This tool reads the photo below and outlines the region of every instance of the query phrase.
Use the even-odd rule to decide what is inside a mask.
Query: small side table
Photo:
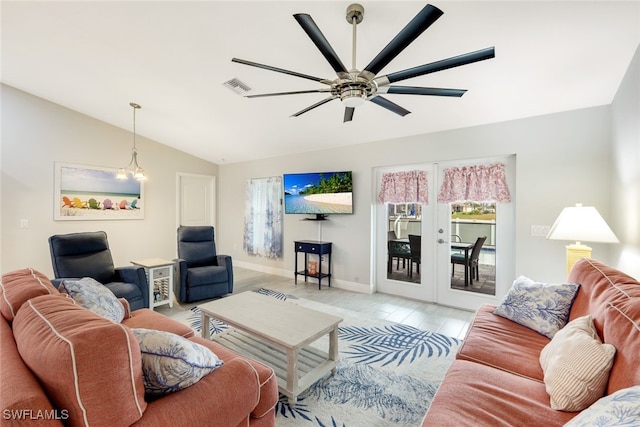
[[[331,287],[331,258],[332,242],[307,240],[301,241],[294,241],[295,258],[294,277],[294,283],[297,284],[297,279],[298,275],[304,276],[306,283],[309,277],[313,277],[318,279],[318,288],[321,289],[322,278],[326,277],[328,280],[328,286]],[[309,253],[318,255],[318,271],[314,273],[310,273],[308,267],[309,263],[308,258]],[[322,255],[326,254],[328,255],[328,273],[322,273]],[[298,252],[304,252],[304,270],[298,270]]]
[[[159,258],[150,258],[136,261],[131,261],[132,264],[143,267],[145,270],[148,282],[150,308],[152,309],[159,306],[168,304],[172,309],[173,305],[173,276],[174,262]]]

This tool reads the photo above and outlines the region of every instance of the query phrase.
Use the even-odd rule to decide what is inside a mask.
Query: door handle
[[[437,242],[441,244],[446,243],[447,243],[444,239],[440,238]]]

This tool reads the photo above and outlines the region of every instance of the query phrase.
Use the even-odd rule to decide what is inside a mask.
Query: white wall
[[[2,102],[1,187],[0,223],[1,227],[0,266],[2,273],[30,266],[53,277],[47,238],[54,234],[101,230],[106,230],[116,266],[129,265],[130,260],[152,257],[175,258],[176,252],[176,172],[185,172],[217,176],[218,166],[137,135],[136,141],[140,163],[150,178],[145,185],[145,220],[90,221],[53,221],[54,161],[115,168],[125,166],[130,159],[133,135],[130,131],[115,127],[8,86],[1,85]],[[137,114],[138,130],[144,120],[144,102],[143,107]],[[132,114],[126,98],[121,105],[125,114]],[[29,228],[20,228],[20,219],[29,220]]]
[[[226,231],[219,245],[234,257],[234,262],[255,269],[292,275],[294,262],[293,240],[317,239],[317,227],[314,222],[299,221],[299,215],[285,215],[284,232],[284,254],[281,260],[269,260],[242,253],[244,194],[246,180],[252,177],[273,176],[289,172],[316,172],[326,170],[354,170],[355,215],[332,215],[323,225],[323,239],[334,243],[334,273],[338,285],[368,291],[371,278],[371,212],[374,201],[371,175],[374,167],[515,154],[517,164],[515,197],[516,209],[516,274],[526,274],[539,280],[561,281],[566,278],[565,243],[530,236],[531,224],[551,225],[562,209],[578,202],[595,206],[608,221],[610,214],[611,163],[610,159],[611,133],[610,106],[604,106],[470,128],[371,143],[244,163],[220,166],[220,181],[219,228]],[[593,244],[593,256],[605,262],[610,262],[608,245]],[[401,119],[391,115],[386,126],[401,126]]]
[[[612,228],[621,241],[620,245],[613,245],[614,257],[618,268],[636,278],[640,279],[640,49],[639,47],[622,82],[612,105],[613,174],[612,193]]]

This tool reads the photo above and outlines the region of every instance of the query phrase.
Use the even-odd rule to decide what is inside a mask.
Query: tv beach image
[[[132,177],[123,181],[117,180],[115,170],[105,168],[74,165],[56,164],[56,176],[55,219],[98,220],[125,219],[144,219],[144,213],[142,201],[143,184]]]
[[[349,214],[353,212],[352,197],[352,172],[331,172],[329,173],[312,173],[290,174],[284,175],[284,189],[285,213],[315,214]]]

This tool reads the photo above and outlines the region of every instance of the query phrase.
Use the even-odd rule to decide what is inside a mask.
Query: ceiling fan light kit
[[[353,26],[352,45],[352,66],[350,70],[346,68],[317,25],[309,14],[297,14],[293,15],[296,20],[337,74],[337,79],[330,80],[272,66],[235,58],[231,61],[238,63],[315,81],[329,87],[319,89],[248,95],[247,98],[252,98],[310,93],[329,93],[328,97],[292,115],[296,117],[337,98],[341,100],[345,107],[344,122],[350,122],[353,118],[355,108],[369,101],[401,116],[407,115],[411,112],[379,94],[397,94],[460,97],[465,93],[465,89],[434,88],[407,86],[396,86],[392,83],[496,57],[495,48],[491,47],[380,76],[376,75],[439,18],[443,15],[442,11],[434,6],[427,4],[388,44],[362,71],[356,68],[356,52],[357,26],[364,19],[364,7],[359,4],[350,4],[346,11],[346,21]]]

